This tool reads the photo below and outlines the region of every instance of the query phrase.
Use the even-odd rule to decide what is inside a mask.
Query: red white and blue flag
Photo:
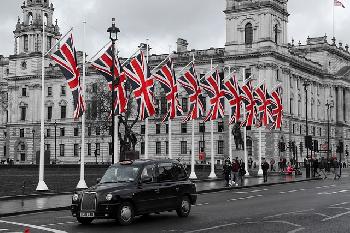
[[[253,90],[252,81],[250,77],[245,81],[245,82],[243,86],[242,87],[242,93],[241,97],[243,102],[245,106],[246,114],[246,119],[241,123],[241,127],[249,127],[255,124],[256,107],[256,103],[254,98],[253,95]]]
[[[116,98],[114,104],[114,110],[116,114],[125,113],[128,101],[126,97],[125,85],[126,79],[125,74],[121,66],[118,58],[116,57],[114,67],[114,80],[120,79],[118,85],[115,85],[114,88]],[[113,76],[111,71],[113,60],[113,55],[112,46],[110,46],[98,59],[94,61],[91,65],[96,69],[104,76],[108,83],[109,90],[111,91],[112,89]]]
[[[184,88],[188,94],[189,95],[190,109],[190,110],[187,117],[185,118],[183,122],[187,122],[189,120],[194,120],[200,117],[204,116],[204,106],[201,100],[202,90],[201,90],[195,69],[194,64],[192,64],[192,65],[184,74],[184,75],[179,78],[179,82]]]
[[[133,93],[138,105],[138,113],[140,120],[144,120],[149,117],[155,115],[155,109],[153,101],[154,83],[154,78],[150,75],[149,68],[144,56],[143,52],[140,52],[140,54],[132,59],[129,64],[124,67],[124,71],[129,79]]]
[[[50,55],[53,60],[58,64],[62,72],[65,77],[70,88],[72,92],[73,97],[74,111],[73,116],[75,120],[82,116],[85,111],[85,105],[82,94],[82,90],[80,84],[80,74],[77,63],[76,54],[75,48],[73,42],[73,36],[71,33],[70,35],[64,44],[60,46],[60,47],[57,51]]]
[[[158,81],[165,92],[167,102],[168,110],[167,114],[164,117],[162,122],[163,122],[169,119],[174,119],[175,117],[183,115],[182,107],[181,106],[178,99],[178,89],[177,82],[174,69],[173,66],[172,59],[171,61],[170,57],[166,64],[161,67],[156,73],[154,76],[157,81]]]
[[[340,7],[345,8],[344,4],[339,0],[334,0],[334,6],[342,6]]]
[[[266,86],[264,82],[263,84],[262,84],[256,88],[253,95],[255,100],[257,109],[256,118],[257,122],[256,122],[258,127],[265,126],[266,126],[273,122],[270,109],[271,101],[272,101],[270,96],[266,88]]]
[[[202,89],[204,89],[210,99],[210,105],[211,107],[204,120],[205,122],[209,120],[215,120],[219,118],[223,118],[224,117],[225,99],[225,91],[218,70],[216,70],[209,75],[204,77],[200,80]]]
[[[274,121],[270,129],[278,129],[282,127],[283,112],[282,97],[282,91],[283,91],[281,86],[277,86],[273,92],[271,94],[272,101],[270,106],[272,117]]]
[[[225,93],[232,111],[232,115],[229,122],[230,125],[234,123],[236,123],[240,122],[241,110],[242,100],[241,95],[242,91],[239,85],[238,86],[238,81],[235,74],[233,74],[233,77],[229,76],[229,78],[225,80],[224,81],[224,87],[226,91]]]

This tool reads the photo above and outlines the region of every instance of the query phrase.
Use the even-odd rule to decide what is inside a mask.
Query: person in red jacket
[[[240,165],[238,159],[238,158],[237,156],[235,160],[233,160],[231,168],[232,170],[231,177],[231,181],[237,185],[239,174]]]

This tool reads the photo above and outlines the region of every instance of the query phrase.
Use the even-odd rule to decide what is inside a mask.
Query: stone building
[[[226,76],[229,70],[236,70],[241,82],[243,68],[247,77],[253,74],[254,86],[265,80],[270,91],[279,83],[283,88],[284,120],[282,130],[262,130],[262,151],[263,157],[279,159],[280,155],[289,158],[294,156],[288,149],[280,153],[277,146],[280,141],[296,143],[299,161],[306,157],[304,138],[306,131],[305,117],[307,108],[309,134],[316,141],[320,150],[327,141],[327,113],[330,108],[330,146],[334,155],[338,141],[344,141],[344,151],[350,143],[350,104],[348,100],[350,93],[350,59],[349,46],[337,43],[335,38],[330,39],[325,36],[307,39],[305,44],[292,42],[288,43],[288,15],[287,0],[226,0],[226,7],[224,11],[226,24],[226,44],[221,48],[212,48],[205,50],[189,50],[187,40],[179,39],[173,57],[177,73],[194,58],[197,73],[200,77],[209,71],[211,62]],[[23,19],[19,19],[14,32],[15,40],[15,53],[9,57],[0,57],[0,86],[1,90],[0,129],[0,159],[12,158],[20,163],[31,163],[34,159],[34,152],[38,150],[40,142],[41,54],[42,23],[41,12],[45,12],[46,49],[51,48],[61,35],[57,23],[53,23],[53,5],[45,0],[27,0],[22,7],[23,11]],[[50,59],[45,58],[45,144],[50,153],[51,160],[73,163],[79,161],[81,137],[81,122],[71,119],[73,109],[72,96],[59,69]],[[111,138],[107,132],[103,132],[95,123],[97,108],[91,99],[96,91],[96,79],[104,79],[89,66],[86,75],[88,116],[86,134],[86,162],[110,162],[110,144]],[[156,87],[155,103],[159,113],[150,119],[149,130],[149,158],[165,158],[168,154],[168,124],[161,124],[162,114],[167,111],[165,99],[161,89]],[[183,124],[180,117],[172,122],[173,144],[173,157],[182,159],[188,162],[191,154],[191,122]],[[229,153],[228,103],[225,103],[226,117],[214,122],[214,140],[215,162],[220,163]],[[195,152],[197,156],[204,144],[208,162],[210,155],[210,123],[202,124],[202,118],[195,122]],[[248,153],[256,162],[258,159],[258,131],[255,127],[248,131]],[[144,153],[144,122],[138,122],[133,129],[137,135],[138,143],[136,149],[140,151],[142,157]],[[149,66],[155,67],[169,55],[167,54],[149,56]],[[184,90],[180,90],[180,101],[184,109],[188,109],[188,98]],[[234,156],[243,157],[243,152],[232,146]],[[326,153],[318,152],[317,157],[326,156]],[[307,84],[307,98],[304,84]],[[97,159],[93,154],[97,149]]]

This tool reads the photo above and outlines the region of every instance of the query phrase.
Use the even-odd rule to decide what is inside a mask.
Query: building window
[[[50,144],[45,144],[45,151],[50,151]]]
[[[274,27],[274,41],[277,45],[278,43],[278,28],[277,23]]]
[[[140,135],[141,134],[145,134],[145,125],[141,125]]]
[[[251,45],[253,41],[253,28],[251,23],[247,23],[245,26],[245,44],[247,45]]]
[[[109,130],[109,136],[112,136],[113,132],[113,129],[110,125]]]
[[[187,123],[181,123],[181,133],[187,133]]]
[[[24,129],[20,129],[20,138],[24,138]]]
[[[319,136],[322,136],[322,128],[319,128]]]
[[[97,143],[95,144],[96,148],[96,155],[99,156],[100,154],[100,143]]]
[[[187,154],[187,141],[182,141],[180,142],[181,148],[181,154]]]
[[[182,98],[182,109],[184,113],[187,112],[188,112],[188,98]]]
[[[20,153],[20,157],[21,161],[22,162],[26,161],[26,158],[25,153]]]
[[[61,96],[66,96],[66,87],[65,86],[61,86]]]
[[[199,150],[200,152],[204,152],[204,143],[206,142],[202,141],[199,141]]]
[[[168,156],[169,153],[169,143],[170,142],[166,141],[165,142],[166,151],[165,151]]]
[[[295,124],[293,124],[292,127],[292,133],[295,134]]]
[[[60,155],[62,158],[65,154],[65,145],[64,144],[60,144]]]
[[[302,125],[300,125],[300,136],[302,133]]]
[[[111,143],[109,143],[109,155],[112,155],[113,153],[113,144]]]
[[[315,126],[312,127],[313,135],[314,136],[316,136],[316,130]]]
[[[74,144],[74,157],[78,157],[79,149],[79,145],[78,144]]]
[[[100,127],[96,127],[96,135],[100,135]]]
[[[161,154],[161,142],[156,142],[156,153],[157,155]]]
[[[21,121],[25,121],[26,119],[26,107],[21,107]]]
[[[200,133],[204,133],[205,131],[205,123],[203,122],[204,123],[199,123],[199,131]]]
[[[88,136],[91,136],[91,127],[88,127]]]
[[[206,112],[206,98],[204,96],[200,96],[199,99],[203,106],[203,111]]]
[[[60,136],[63,136],[61,137],[65,136],[65,128],[60,128]]]
[[[47,117],[49,121],[50,120],[52,119],[52,106],[48,106],[48,110],[47,115],[48,113]]]
[[[156,124],[156,134],[160,134],[161,132],[161,124]]]
[[[290,114],[293,115],[293,98],[290,98]]]
[[[28,47],[29,43],[28,40],[28,35],[24,35],[24,51],[27,52],[28,51]]]
[[[79,136],[79,128],[74,128],[74,136]]]
[[[141,142],[141,150],[140,148],[141,152],[141,155],[144,155],[145,151],[145,142]]]
[[[87,153],[90,157],[91,155],[91,143],[88,143],[87,146]]]
[[[50,129],[46,129],[46,137],[51,137],[51,133]]]
[[[166,97],[161,97],[161,114],[166,114],[167,112],[167,102]]]
[[[65,119],[66,117],[66,106],[61,106],[61,119]]]
[[[48,96],[51,97],[52,95],[52,87],[48,87]]]
[[[22,88],[22,97],[27,97],[27,88]]]
[[[224,154],[224,141],[222,140],[218,140],[218,154]]]
[[[166,134],[170,133],[169,132],[169,125],[167,124],[165,125],[166,129]]]
[[[224,122],[218,122],[218,132],[224,132]]]

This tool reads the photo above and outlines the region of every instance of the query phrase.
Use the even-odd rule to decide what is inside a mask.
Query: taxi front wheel
[[[132,223],[134,219],[134,208],[132,204],[133,203],[128,202],[124,202],[119,206],[117,216],[117,221],[118,221],[120,225],[128,225]]]
[[[82,224],[84,225],[88,225],[92,223],[91,222],[93,221],[93,218],[87,218],[77,217],[77,221]]]
[[[188,217],[190,213],[191,208],[191,204],[188,196],[183,196],[180,203],[179,203],[177,208],[176,211],[178,216],[181,217]]]

